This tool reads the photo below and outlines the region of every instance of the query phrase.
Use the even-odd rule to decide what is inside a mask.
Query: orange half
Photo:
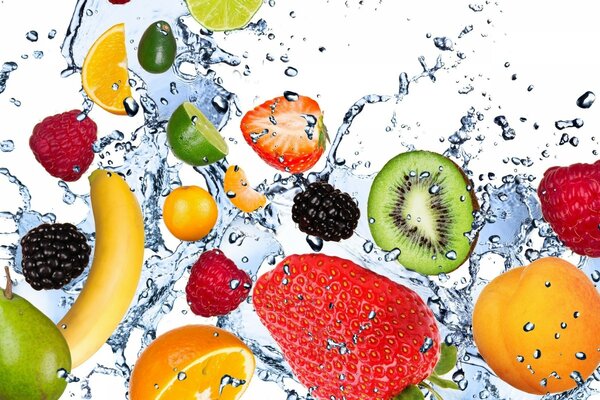
[[[130,400],[214,400],[238,400],[247,388],[254,372],[255,366],[254,356],[246,345],[232,333],[213,326],[203,325],[188,325],[168,332],[160,336],[146,348],[135,364],[130,381]]]
[[[127,114],[124,104],[124,100],[131,96],[131,88],[128,81],[129,77],[127,67],[127,60],[124,23],[115,25],[102,34],[94,43],[87,54],[82,67],[82,85],[89,98],[105,110],[114,114],[123,115]]]
[[[265,205],[267,200],[265,195],[253,189],[248,183],[245,173],[239,166],[235,165],[229,167],[226,172],[224,178],[224,189],[229,200],[238,208],[244,212],[250,213]]]

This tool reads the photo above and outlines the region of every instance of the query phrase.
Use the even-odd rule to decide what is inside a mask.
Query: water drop
[[[395,261],[400,255],[401,254],[401,250],[397,248],[385,254],[384,259],[387,262]]]
[[[286,76],[290,77],[294,77],[297,76],[298,72],[299,71],[295,68],[290,66],[291,67],[287,67],[284,72]]]
[[[528,322],[523,326],[523,330],[526,332],[530,332],[535,329],[535,324],[532,323],[532,322]]]
[[[523,363],[525,359],[523,356],[519,355],[516,358],[519,363]]]
[[[318,237],[310,235],[306,235],[306,241],[314,252],[320,252],[323,247],[324,243],[322,239]]]
[[[429,193],[431,194],[435,194],[439,193],[440,189],[440,186],[436,184],[433,184],[429,189]]]
[[[577,311],[575,311],[573,315],[573,318],[577,319],[580,315],[581,314]]]
[[[237,279],[234,279],[230,281],[229,285],[232,290],[234,290],[238,288],[241,282]]]
[[[533,358],[535,359],[539,359],[541,356],[541,351],[538,349],[536,349],[533,354]]]
[[[0,152],[7,152],[5,153],[11,152],[14,150],[15,146],[13,141],[11,140],[5,140],[0,142]]]
[[[561,329],[566,329],[567,327],[567,323],[563,322],[560,324]]]
[[[576,102],[577,106],[581,108],[586,109],[591,107],[595,100],[595,95],[592,91],[587,91],[578,98]]]
[[[178,381],[182,381],[186,379],[187,378],[187,374],[184,372],[182,371],[178,373],[177,376]]]
[[[429,338],[430,337],[425,337],[424,342],[419,350],[421,353],[425,353],[432,348],[432,347],[434,343],[433,339]]]
[[[26,36],[27,40],[28,40],[32,42],[36,42],[38,39],[38,35],[37,31],[33,30],[28,32],[27,32]]]
[[[434,43],[435,46],[439,49],[443,51],[449,51],[453,50],[453,44],[452,40],[446,37],[437,37],[433,39]]]
[[[450,250],[452,251],[449,251],[445,254],[446,258],[450,259],[451,260],[456,260],[457,258],[457,254],[454,250]]]
[[[125,108],[127,115],[131,117],[135,116],[138,113],[139,109],[139,105],[135,100],[133,97],[129,96],[123,100],[123,104]]]
[[[284,91],[283,96],[284,94],[285,99],[291,102],[297,101],[299,99],[299,95],[296,93],[292,91]]]

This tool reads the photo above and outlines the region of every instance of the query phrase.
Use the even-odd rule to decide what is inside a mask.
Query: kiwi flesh
[[[401,250],[397,260],[405,267],[425,275],[434,275],[451,272],[464,263],[475,245],[475,241],[471,242],[465,234],[472,230],[473,214],[479,207],[469,180],[459,166],[449,159],[437,153],[426,151],[410,151],[399,155],[389,160],[375,178],[371,187],[368,202],[368,214],[370,231],[376,244],[384,251]]]

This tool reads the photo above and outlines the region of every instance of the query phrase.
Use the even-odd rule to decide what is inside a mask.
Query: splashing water
[[[98,364],[85,376],[69,376],[68,390],[87,399],[98,398],[92,383],[100,376],[117,377],[126,387],[137,353],[155,339],[160,323],[176,312],[176,301],[184,296],[181,288],[188,275],[188,268],[203,250],[218,247],[255,278],[289,253],[309,250],[345,256],[418,292],[437,317],[444,341],[459,348],[459,362],[452,378],[462,391],[440,390],[445,399],[483,398],[496,399],[534,399],[509,387],[493,374],[476,350],[470,328],[474,301],[485,284],[500,272],[546,256],[562,256],[567,252],[542,217],[529,167],[540,157],[524,155],[506,157],[506,164],[516,168],[504,174],[495,171],[479,175],[483,141],[515,141],[520,138],[504,116],[490,109],[491,96],[466,108],[458,123],[439,136],[438,151],[458,163],[473,182],[481,204],[470,237],[478,242],[467,264],[451,276],[425,277],[402,268],[395,260],[401,251],[382,252],[370,239],[368,222],[362,217],[354,237],[335,245],[298,232],[291,219],[291,201],[307,182],[325,180],[354,197],[364,211],[376,167],[373,160],[361,159],[360,149],[364,147],[361,122],[390,111],[384,139],[399,142],[393,153],[428,146],[433,138],[416,134],[421,124],[399,123],[409,93],[426,90],[425,83],[443,81],[442,74],[460,68],[469,48],[463,43],[477,31],[477,24],[457,20],[458,36],[437,36],[428,44],[438,49],[433,66],[428,55],[417,58],[422,70],[399,73],[398,87],[388,93],[364,95],[349,106],[332,142],[321,171],[302,176],[277,176],[257,187],[270,199],[267,207],[247,216],[232,206],[222,186],[227,161],[193,170],[203,178],[219,206],[220,218],[216,226],[205,240],[170,247],[160,228],[162,198],[181,183],[180,164],[171,165],[166,141],[165,122],[181,101],[192,101],[218,128],[227,129],[229,121],[242,114],[237,95],[227,87],[217,71],[223,68],[239,68],[245,78],[253,74],[244,57],[221,48],[231,45],[235,33],[218,36],[198,28],[181,1],[163,9],[159,0],[149,0],[135,8],[136,19],[127,19],[127,36],[139,39],[147,21],[159,19],[175,21],[174,33],[179,39],[175,67],[160,76],[144,73],[134,57],[129,57],[130,75],[145,123],[130,133],[114,130],[93,144],[99,166],[122,173],[141,202],[146,232],[147,257],[135,302],[108,342],[113,360],[107,365]],[[234,333],[247,343],[257,358],[257,378],[279,385],[282,399],[311,399],[310,392],[297,384],[276,343],[259,321],[250,299],[215,324]],[[6,168],[0,168],[0,187],[16,199],[17,209],[0,213],[0,259],[11,264],[17,273],[21,273],[18,239],[39,223],[56,221],[56,215],[34,211],[29,188]],[[62,74],[65,78],[79,71],[89,46],[106,28],[124,19],[107,1],[78,0],[62,48],[67,67]],[[70,306],[85,283],[85,273],[62,290],[48,295],[47,302],[54,304],[54,320]],[[543,398],[549,400],[584,399],[596,392],[575,373],[578,388],[568,393]],[[59,182],[66,206],[90,208],[89,194],[79,195],[63,182]],[[248,25],[244,32],[268,43],[277,37],[264,19]],[[600,261],[583,258],[577,263],[596,284],[600,281]],[[301,59],[294,66],[283,65],[281,76],[287,82],[300,80],[303,72]],[[0,94],[4,91],[11,73],[17,69],[16,63],[6,62],[0,72]],[[95,227],[90,213],[78,225],[93,245]],[[476,15],[495,12],[491,4],[467,6]],[[472,81],[459,83],[459,93],[469,95],[478,85]],[[1,141],[0,150],[7,153],[15,151],[13,141]],[[557,129],[579,127],[576,120],[557,122]],[[245,383],[225,375],[221,385],[239,385]],[[281,91],[289,99],[298,99],[297,92],[285,89]],[[590,107],[594,99],[589,95],[577,103]],[[490,120],[496,125],[485,131],[478,126]],[[89,113],[93,104],[84,98],[84,114]],[[135,41],[127,42],[129,54],[135,54]],[[287,64],[290,57],[286,52],[279,60]],[[426,340],[421,351],[426,351],[432,344]],[[307,135],[313,125],[307,116]],[[288,15],[295,20],[301,17],[293,11]],[[488,272],[487,264],[501,266]],[[589,381],[600,380],[599,371]],[[267,53],[266,61],[276,60]],[[273,10],[281,6],[273,1]],[[327,48],[318,46],[319,54]]]

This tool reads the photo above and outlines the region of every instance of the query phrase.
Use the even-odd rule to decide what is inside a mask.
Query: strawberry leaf
[[[441,378],[434,373],[434,374],[428,377],[427,379],[432,383],[441,388],[458,390],[459,388],[457,384],[454,381]]]
[[[330,139],[326,125],[324,123],[324,119],[322,114],[319,118],[318,122],[317,127],[319,131],[319,146],[324,149],[326,148],[326,143],[329,142],[330,144]]]
[[[424,400],[425,398],[423,394],[420,389],[416,386],[415,385],[411,385],[407,387],[406,386],[405,390],[398,395],[393,398],[392,400]]]
[[[451,371],[455,367],[457,360],[457,347],[455,346],[448,345],[444,342],[441,346],[441,356],[434,370],[435,374],[440,375],[444,375]]]

